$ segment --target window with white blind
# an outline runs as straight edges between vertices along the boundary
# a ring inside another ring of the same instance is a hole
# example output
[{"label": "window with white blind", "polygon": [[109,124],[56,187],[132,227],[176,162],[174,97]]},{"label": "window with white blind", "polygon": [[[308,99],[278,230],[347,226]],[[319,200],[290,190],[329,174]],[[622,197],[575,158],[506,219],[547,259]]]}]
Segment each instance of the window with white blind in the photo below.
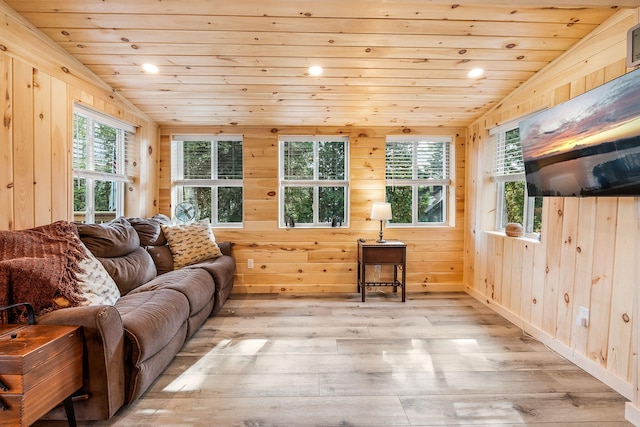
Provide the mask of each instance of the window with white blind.
[{"label": "window with white blind", "polygon": [[507,223],[519,223],[523,225],[525,232],[530,235],[540,233],[542,220],[542,198],[528,197],[526,187],[524,165],[518,122],[510,122],[490,130],[490,141],[495,150],[495,164],[493,176],[497,186],[497,230],[504,230]]},{"label": "window with white blind", "polygon": [[211,223],[220,226],[241,226],[243,221],[243,140],[242,135],[224,135],[173,135],[172,140],[172,205],[176,207],[183,202],[195,206],[195,220],[209,219]]},{"label": "window with white blind", "polygon": [[89,223],[98,223],[107,222],[124,214],[125,186],[131,181],[132,173],[129,160],[132,156],[135,128],[128,124],[91,110],[75,105],[73,116],[73,158],[74,180],[74,220]]},{"label": "window with white blind", "polygon": [[452,154],[451,149],[452,141],[451,137],[409,136],[388,136],[386,142],[386,200],[391,204],[393,217],[388,224],[416,226],[427,225],[443,225],[448,223],[450,193]]},{"label": "window with white blind", "polygon": [[348,197],[349,177],[348,156],[349,141],[348,137],[336,136],[281,136],[279,142],[279,153],[280,161],[279,172],[280,178],[279,223],[280,227],[327,227],[348,226]]}]

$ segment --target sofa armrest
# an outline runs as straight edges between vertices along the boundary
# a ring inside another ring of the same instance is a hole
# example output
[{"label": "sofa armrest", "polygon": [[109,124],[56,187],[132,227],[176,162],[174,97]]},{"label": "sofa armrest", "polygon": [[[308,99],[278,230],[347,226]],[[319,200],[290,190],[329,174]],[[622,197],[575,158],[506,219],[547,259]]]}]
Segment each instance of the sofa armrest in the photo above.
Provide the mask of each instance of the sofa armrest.
[{"label": "sofa armrest", "polygon": [[228,256],[232,256],[232,249],[233,243],[231,242],[216,242],[218,246],[223,254]]},{"label": "sofa armrest", "polygon": [[[120,315],[114,306],[100,305],[65,308],[57,310],[37,318],[37,323],[56,325],[73,325],[82,326],[84,340],[83,385],[78,394],[89,396],[87,400],[80,400],[74,403],[75,412],[78,419],[85,420],[102,420],[111,418],[124,403],[125,390],[124,385],[124,331]],[[59,408],[51,412],[46,418],[66,419],[65,412]]]}]

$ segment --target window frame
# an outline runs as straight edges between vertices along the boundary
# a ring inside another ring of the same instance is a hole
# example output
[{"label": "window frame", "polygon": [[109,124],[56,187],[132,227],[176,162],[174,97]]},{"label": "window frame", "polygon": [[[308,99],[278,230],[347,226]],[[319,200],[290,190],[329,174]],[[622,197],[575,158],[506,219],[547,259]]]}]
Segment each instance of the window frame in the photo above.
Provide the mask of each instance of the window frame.
[{"label": "window frame", "polygon": [[[114,218],[124,216],[125,208],[125,197],[126,185],[132,182],[132,172],[129,159],[131,159],[136,129],[134,126],[81,105],[74,104],[72,115],[73,122],[72,127],[72,156],[74,188],[77,180],[85,180],[85,202],[84,223],[95,223],[96,218],[95,199],[95,184],[99,181],[111,182],[115,189],[115,205]],[[116,136],[115,159],[116,169],[115,173],[96,171],[95,155],[96,143],[95,124],[106,126],[116,130]],[[85,158],[86,165],[84,169],[76,168],[76,154],[79,150],[76,146],[76,115],[83,116],[87,121],[87,136]],[[74,206],[74,217],[83,211],[76,211]],[[75,189],[74,191],[74,205],[75,203]]]},{"label": "window frame", "polygon": [[[344,217],[338,227],[349,228],[350,208],[350,137],[342,135],[280,135],[278,141],[278,148],[279,164],[278,171],[279,185],[278,208],[278,228],[331,228],[336,226],[330,221],[325,221],[319,218],[319,187],[344,187]],[[285,142],[313,142],[313,174],[314,178],[310,180],[304,179],[285,179],[285,146]],[[312,188],[313,206],[313,223],[295,222],[292,226],[285,214],[285,187]],[[320,142],[342,142],[344,146],[344,178],[340,180],[325,180],[319,179],[319,146]]]},{"label": "window frame", "polygon": [[[390,228],[416,227],[423,228],[449,226],[453,226],[455,206],[455,186],[453,185],[455,176],[455,145],[453,136],[423,135],[387,135],[385,143],[385,201],[388,187],[412,187],[412,223],[386,222],[386,226]],[[419,144],[424,143],[442,143],[446,150],[443,160],[443,178],[436,179],[432,178],[418,178],[418,159],[417,152]],[[399,179],[388,176],[388,148],[390,144],[412,142],[412,179]],[[443,190],[442,208],[443,220],[436,222],[427,222],[419,221],[419,187],[442,186]]]},{"label": "window frame", "polygon": [[[209,220],[212,225],[223,228],[241,228],[244,224],[244,155],[242,157],[242,179],[226,179],[218,177],[219,165],[217,151],[219,142],[240,142],[244,154],[244,141],[243,135],[237,134],[182,134],[171,136],[172,169],[171,198],[173,208],[184,201],[184,193],[185,187],[206,188],[211,188],[211,214]],[[212,178],[202,178],[196,179],[184,178],[184,142],[211,142],[211,170]],[[241,222],[218,222],[218,192],[220,187],[230,187],[241,188],[242,218]]]},{"label": "window frame", "polygon": [[[521,168],[515,172],[505,172],[505,165],[503,159],[507,158],[504,152],[507,149],[506,138],[507,133],[519,128],[519,123],[527,118],[525,117],[519,119],[507,122],[489,129],[489,136],[491,145],[494,151],[494,165],[492,173],[492,178],[496,185],[496,207],[495,230],[504,233],[507,221],[506,214],[506,207],[505,184],[512,182],[522,182],[524,187],[523,206],[523,224],[524,233],[523,237],[539,240],[542,233],[534,231],[535,209],[536,197],[529,197],[528,192],[524,167],[524,160],[520,156]],[[520,153],[522,153],[520,136],[518,136],[518,142],[520,145]]]}]

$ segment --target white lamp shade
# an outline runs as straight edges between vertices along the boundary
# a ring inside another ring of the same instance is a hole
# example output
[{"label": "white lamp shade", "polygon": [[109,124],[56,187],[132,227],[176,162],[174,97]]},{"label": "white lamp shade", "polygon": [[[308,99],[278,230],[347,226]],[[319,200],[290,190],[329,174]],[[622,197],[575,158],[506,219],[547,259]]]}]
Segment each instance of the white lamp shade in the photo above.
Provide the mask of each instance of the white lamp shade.
[{"label": "white lamp shade", "polygon": [[370,217],[373,220],[377,220],[384,221],[392,219],[392,212],[390,203],[374,202],[372,206]]}]

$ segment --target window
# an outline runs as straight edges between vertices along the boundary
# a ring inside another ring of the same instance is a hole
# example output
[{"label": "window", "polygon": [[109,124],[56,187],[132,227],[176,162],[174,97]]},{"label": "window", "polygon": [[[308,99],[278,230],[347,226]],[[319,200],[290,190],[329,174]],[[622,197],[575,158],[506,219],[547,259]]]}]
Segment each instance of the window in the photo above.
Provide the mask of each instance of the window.
[{"label": "window", "polygon": [[279,142],[280,164],[279,170],[280,180],[280,202],[279,223],[281,227],[348,226],[348,137],[333,136],[282,136]]},{"label": "window", "polygon": [[496,154],[495,161],[494,178],[497,185],[497,230],[504,230],[507,223],[513,222],[522,224],[526,233],[531,235],[540,233],[542,224],[542,197],[528,197],[527,193],[519,128],[517,123],[511,122],[492,129],[490,134]]},{"label": "window", "polygon": [[196,215],[195,220],[204,219],[209,219],[211,223],[220,226],[237,226],[242,224],[243,218],[243,147],[241,135],[175,135],[172,139],[172,155],[173,163],[172,167],[173,183],[172,201],[174,207],[181,203],[190,203],[195,207]]},{"label": "window", "polygon": [[448,222],[450,182],[451,145],[452,141],[450,137],[415,137],[389,136],[386,143],[386,200],[391,204],[393,217],[389,224],[417,226],[426,225],[442,225]]},{"label": "window", "polygon": [[75,106],[73,117],[73,157],[74,179],[74,221],[90,223],[104,223],[124,214],[124,196],[126,183],[130,182],[132,174],[128,160],[131,156],[135,128],[117,120],[78,106]]}]

